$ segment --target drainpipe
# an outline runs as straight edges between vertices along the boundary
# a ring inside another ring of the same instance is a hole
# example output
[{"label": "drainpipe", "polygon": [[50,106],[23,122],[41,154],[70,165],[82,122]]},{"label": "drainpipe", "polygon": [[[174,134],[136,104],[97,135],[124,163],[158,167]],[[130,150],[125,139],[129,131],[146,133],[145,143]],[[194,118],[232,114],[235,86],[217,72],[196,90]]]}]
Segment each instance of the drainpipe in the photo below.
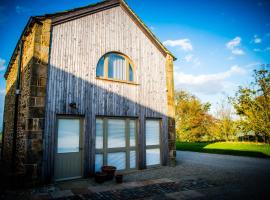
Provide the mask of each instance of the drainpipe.
[{"label": "drainpipe", "polygon": [[1,162],[3,159],[4,144],[4,138],[5,124],[3,119],[2,128],[2,132],[1,147],[1,154],[0,157],[1,155],[0,160]]},{"label": "drainpipe", "polygon": [[18,111],[19,97],[21,93],[20,88],[21,70],[21,64],[23,49],[23,39],[22,39],[20,44],[18,66],[17,73],[16,86],[15,101],[14,116],[13,133],[13,137],[12,154],[12,169],[14,173],[16,169],[16,157],[17,133],[17,129],[18,115]]}]

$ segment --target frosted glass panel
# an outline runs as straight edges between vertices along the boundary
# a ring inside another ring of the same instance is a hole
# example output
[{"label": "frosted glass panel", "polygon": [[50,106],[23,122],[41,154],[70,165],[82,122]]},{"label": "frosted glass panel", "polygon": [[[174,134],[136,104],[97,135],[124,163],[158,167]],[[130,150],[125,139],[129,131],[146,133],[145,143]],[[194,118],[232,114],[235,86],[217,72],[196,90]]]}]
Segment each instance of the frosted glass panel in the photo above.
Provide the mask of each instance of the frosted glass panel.
[{"label": "frosted glass panel", "polygon": [[160,149],[147,149],[146,152],[146,162],[147,166],[160,164]]},{"label": "frosted glass panel", "polygon": [[102,149],[103,147],[103,120],[99,119],[96,119],[96,149]]},{"label": "frosted glass panel", "polygon": [[112,53],[108,55],[108,77],[111,78],[122,80],[126,80],[126,73],[127,75],[126,68],[126,62],[124,58],[123,57],[113,53]]},{"label": "frosted glass panel", "polygon": [[133,147],[136,145],[136,136],[135,138],[136,134],[136,125],[135,120],[130,120],[129,126],[130,140],[130,146]]},{"label": "frosted glass panel", "polygon": [[130,151],[130,168],[136,168],[136,152],[134,151]]},{"label": "frosted glass panel", "polygon": [[80,123],[79,119],[59,119],[58,122],[58,134],[57,153],[62,153],[79,152],[79,143],[80,127]]},{"label": "frosted glass panel", "polygon": [[160,122],[157,120],[146,120],[146,145],[159,145],[160,141],[159,135],[160,133]]},{"label": "frosted glass panel", "polygon": [[126,167],[126,153],[124,152],[118,152],[116,153],[108,153],[108,165],[113,166],[114,166],[118,169],[116,170],[124,170]]},{"label": "frosted glass panel", "polygon": [[96,154],[95,157],[95,172],[100,171],[101,171],[101,167],[103,166],[103,154]]},{"label": "frosted glass panel", "polygon": [[108,148],[117,148],[124,147],[126,146],[125,131],[125,120],[119,120],[109,119],[108,122]]}]

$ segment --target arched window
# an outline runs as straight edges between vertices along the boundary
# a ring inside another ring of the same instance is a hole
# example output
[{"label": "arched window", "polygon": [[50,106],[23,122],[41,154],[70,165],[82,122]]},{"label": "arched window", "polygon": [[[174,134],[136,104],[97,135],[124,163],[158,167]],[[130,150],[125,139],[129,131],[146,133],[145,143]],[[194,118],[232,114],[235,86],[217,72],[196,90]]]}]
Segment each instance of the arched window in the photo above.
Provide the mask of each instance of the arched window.
[{"label": "arched window", "polygon": [[96,76],[102,78],[108,79],[111,80],[117,80],[131,82],[135,82],[135,76],[134,67],[132,62],[128,57],[124,55],[119,53],[111,52],[112,53],[108,53],[101,57],[97,65],[96,72]]}]

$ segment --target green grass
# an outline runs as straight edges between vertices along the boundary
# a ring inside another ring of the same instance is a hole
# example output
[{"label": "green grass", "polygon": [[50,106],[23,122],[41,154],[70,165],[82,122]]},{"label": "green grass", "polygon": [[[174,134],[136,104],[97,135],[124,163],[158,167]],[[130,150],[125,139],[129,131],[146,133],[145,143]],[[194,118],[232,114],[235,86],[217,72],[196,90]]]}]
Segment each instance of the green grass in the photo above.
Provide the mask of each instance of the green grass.
[{"label": "green grass", "polygon": [[255,143],[241,142],[218,142],[214,143],[200,142],[177,142],[176,146],[177,150],[188,151],[202,152],[209,153],[223,154],[232,155],[247,156],[256,157],[269,158],[270,156],[270,145],[268,144]]}]

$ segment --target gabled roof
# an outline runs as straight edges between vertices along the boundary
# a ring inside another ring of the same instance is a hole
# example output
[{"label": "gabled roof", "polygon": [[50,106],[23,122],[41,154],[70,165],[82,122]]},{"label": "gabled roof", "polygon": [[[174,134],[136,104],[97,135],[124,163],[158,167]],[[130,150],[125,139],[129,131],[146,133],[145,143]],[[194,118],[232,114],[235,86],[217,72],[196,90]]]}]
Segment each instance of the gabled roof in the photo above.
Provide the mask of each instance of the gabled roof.
[{"label": "gabled roof", "polygon": [[97,3],[61,12],[59,12],[51,14],[46,14],[41,16],[37,16],[31,17],[30,18],[21,35],[19,40],[18,41],[11,58],[6,72],[5,77],[7,76],[11,64],[16,57],[16,55],[19,49],[19,44],[23,36],[27,34],[27,32],[31,26],[35,23],[40,23],[40,20],[47,19],[49,19],[48,18],[52,20],[52,24],[53,26],[59,24],[82,17],[108,9],[119,6],[121,6],[124,10],[141,29],[146,35],[153,43],[163,54],[165,57],[167,53],[168,54],[172,56],[175,61],[177,59],[176,58],[157,38],[152,32],[134,12],[126,3],[124,0],[106,0]]}]

